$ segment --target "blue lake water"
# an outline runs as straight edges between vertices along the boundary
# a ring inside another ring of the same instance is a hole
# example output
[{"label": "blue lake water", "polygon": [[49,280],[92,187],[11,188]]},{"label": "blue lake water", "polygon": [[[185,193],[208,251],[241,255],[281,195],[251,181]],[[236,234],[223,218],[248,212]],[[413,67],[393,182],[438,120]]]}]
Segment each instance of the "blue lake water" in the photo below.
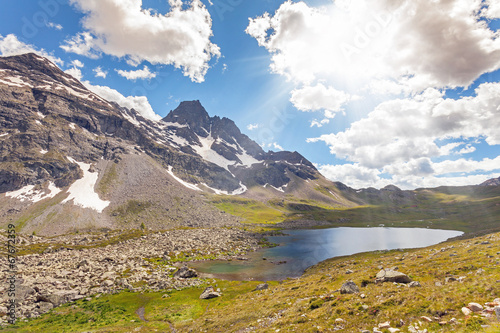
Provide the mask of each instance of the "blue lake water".
[{"label": "blue lake water", "polygon": [[273,248],[263,249],[248,255],[248,261],[214,261],[193,263],[189,264],[207,277],[214,277],[232,280],[257,280],[261,281],[280,280],[290,277],[298,277],[309,267],[329,258],[370,251],[425,247],[442,242],[450,238],[464,234],[458,231],[417,228],[355,228],[341,227],[339,228],[296,230],[285,231],[286,236],[278,236],[268,237],[269,241],[281,245]]}]

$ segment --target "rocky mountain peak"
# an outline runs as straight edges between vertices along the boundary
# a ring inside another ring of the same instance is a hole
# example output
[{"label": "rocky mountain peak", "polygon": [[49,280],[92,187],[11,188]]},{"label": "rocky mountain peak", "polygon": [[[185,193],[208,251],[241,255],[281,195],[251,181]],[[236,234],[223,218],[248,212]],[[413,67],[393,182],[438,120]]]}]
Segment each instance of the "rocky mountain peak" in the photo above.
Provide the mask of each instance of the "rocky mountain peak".
[{"label": "rocky mountain peak", "polygon": [[177,123],[181,125],[188,125],[196,134],[201,136],[206,137],[210,130],[210,126],[212,121],[208,113],[202,105],[198,99],[194,101],[185,101],[181,102],[179,106],[175,110],[171,111],[167,116],[163,118],[163,121],[169,123]]}]

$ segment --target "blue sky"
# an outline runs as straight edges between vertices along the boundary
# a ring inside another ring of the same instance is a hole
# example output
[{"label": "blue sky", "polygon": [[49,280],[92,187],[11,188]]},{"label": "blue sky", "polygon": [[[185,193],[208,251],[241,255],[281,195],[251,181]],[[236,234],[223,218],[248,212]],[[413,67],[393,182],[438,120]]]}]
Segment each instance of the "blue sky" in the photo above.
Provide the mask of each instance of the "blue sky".
[{"label": "blue sky", "polygon": [[397,5],[388,0],[318,0],[312,1],[256,0],[192,0],[41,0],[37,1],[1,1],[0,54],[11,55],[31,50],[50,57],[64,70],[80,79],[86,86],[107,98],[138,109],[151,118],[163,117],[183,100],[200,100],[210,114],[232,118],[243,132],[268,149],[298,151],[314,163],[325,176],[356,188],[372,186],[380,188],[391,183],[406,189],[444,185],[477,184],[487,179],[500,176],[500,32],[500,5],[492,0],[400,1]]}]

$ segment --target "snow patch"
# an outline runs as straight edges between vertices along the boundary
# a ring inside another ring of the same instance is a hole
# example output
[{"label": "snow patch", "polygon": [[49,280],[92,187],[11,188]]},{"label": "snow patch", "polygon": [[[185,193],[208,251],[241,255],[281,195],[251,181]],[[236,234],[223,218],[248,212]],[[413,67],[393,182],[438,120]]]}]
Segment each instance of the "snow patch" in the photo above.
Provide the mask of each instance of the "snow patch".
[{"label": "snow patch", "polygon": [[193,145],[192,147],[198,155],[199,155],[204,159],[221,167],[229,171],[228,166],[236,163],[235,161],[231,161],[220,155],[218,153],[211,149],[211,147],[215,140],[210,134],[209,136],[205,138],[198,136],[199,140],[201,143],[201,147],[197,145]]},{"label": "snow patch", "polygon": [[76,126],[74,123],[70,123],[69,126],[71,129],[75,130]]},{"label": "snow patch", "polygon": [[4,76],[1,80],[0,78],[0,83],[3,83],[10,86],[21,87],[27,87],[32,88],[34,87],[30,84],[24,81],[21,77],[17,76]]},{"label": "snow patch", "polygon": [[9,135],[9,133],[2,133],[4,134],[0,134],[0,137],[3,137]]},{"label": "snow patch", "polygon": [[42,125],[42,123],[38,120],[34,121],[37,123],[35,124]]},{"label": "snow patch", "polygon": [[83,178],[77,180],[68,188],[69,196],[62,202],[63,204],[72,200],[73,200],[73,204],[86,208],[94,209],[100,213],[110,204],[110,201],[105,201],[100,199],[94,188],[97,182],[98,176],[97,172],[93,173],[89,171],[90,167],[90,164],[79,162],[70,157],[67,157],[70,162],[77,164],[84,173]]},{"label": "snow patch", "polygon": [[202,190],[198,188],[197,185],[191,184],[184,181],[178,177],[174,175],[173,171],[172,170],[172,166],[168,166],[168,170],[167,171],[173,178],[184,186],[190,189],[198,191],[200,191]]},{"label": "snow patch", "polygon": [[41,113],[42,112],[37,112],[37,115],[42,119],[44,119],[46,116]]},{"label": "snow patch", "polygon": [[26,201],[30,201],[35,203],[48,198],[52,198],[62,191],[56,187],[54,183],[50,182],[48,187],[49,193],[44,190],[35,190],[35,185],[28,185],[16,191],[7,192],[6,195],[8,197],[17,199],[22,202]]},{"label": "snow patch", "polygon": [[47,154],[48,152],[48,151],[43,149],[39,151],[41,152],[40,153],[43,155]]},{"label": "snow patch", "polygon": [[285,192],[283,188],[284,187],[277,188],[271,185],[271,187],[277,191],[284,193]]},{"label": "snow patch", "polygon": [[226,191],[213,188],[204,183],[201,184],[208,188],[215,192],[218,195],[238,195],[242,194],[247,191],[247,187],[240,182],[240,187],[237,189],[231,192]]}]

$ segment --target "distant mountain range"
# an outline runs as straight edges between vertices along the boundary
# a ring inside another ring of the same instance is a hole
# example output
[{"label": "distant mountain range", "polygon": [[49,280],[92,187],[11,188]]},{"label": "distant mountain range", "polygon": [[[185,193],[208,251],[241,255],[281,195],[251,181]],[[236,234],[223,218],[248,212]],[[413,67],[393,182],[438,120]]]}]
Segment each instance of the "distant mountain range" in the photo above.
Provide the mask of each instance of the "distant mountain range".
[{"label": "distant mountain range", "polygon": [[[416,191],[402,191],[393,185],[380,190],[372,189],[354,190],[338,182],[334,183],[323,177],[310,161],[297,152],[266,152],[255,142],[241,132],[232,120],[209,115],[199,101],[184,101],[159,122],[146,119],[136,111],[105,100],[89,90],[76,79],[62,71],[47,59],[34,54],[0,58],[0,223],[16,223],[24,231],[51,235],[94,228],[136,228],[140,225],[155,229],[188,226],[234,225],[259,209],[268,209],[286,214],[291,206],[307,212],[308,207],[344,208],[380,202],[412,202],[416,197]],[[224,205],[229,200],[232,204],[244,202],[246,211],[231,215],[225,212]],[[500,179],[493,179],[481,185],[499,186]],[[221,201],[219,195],[231,197]]]}]

